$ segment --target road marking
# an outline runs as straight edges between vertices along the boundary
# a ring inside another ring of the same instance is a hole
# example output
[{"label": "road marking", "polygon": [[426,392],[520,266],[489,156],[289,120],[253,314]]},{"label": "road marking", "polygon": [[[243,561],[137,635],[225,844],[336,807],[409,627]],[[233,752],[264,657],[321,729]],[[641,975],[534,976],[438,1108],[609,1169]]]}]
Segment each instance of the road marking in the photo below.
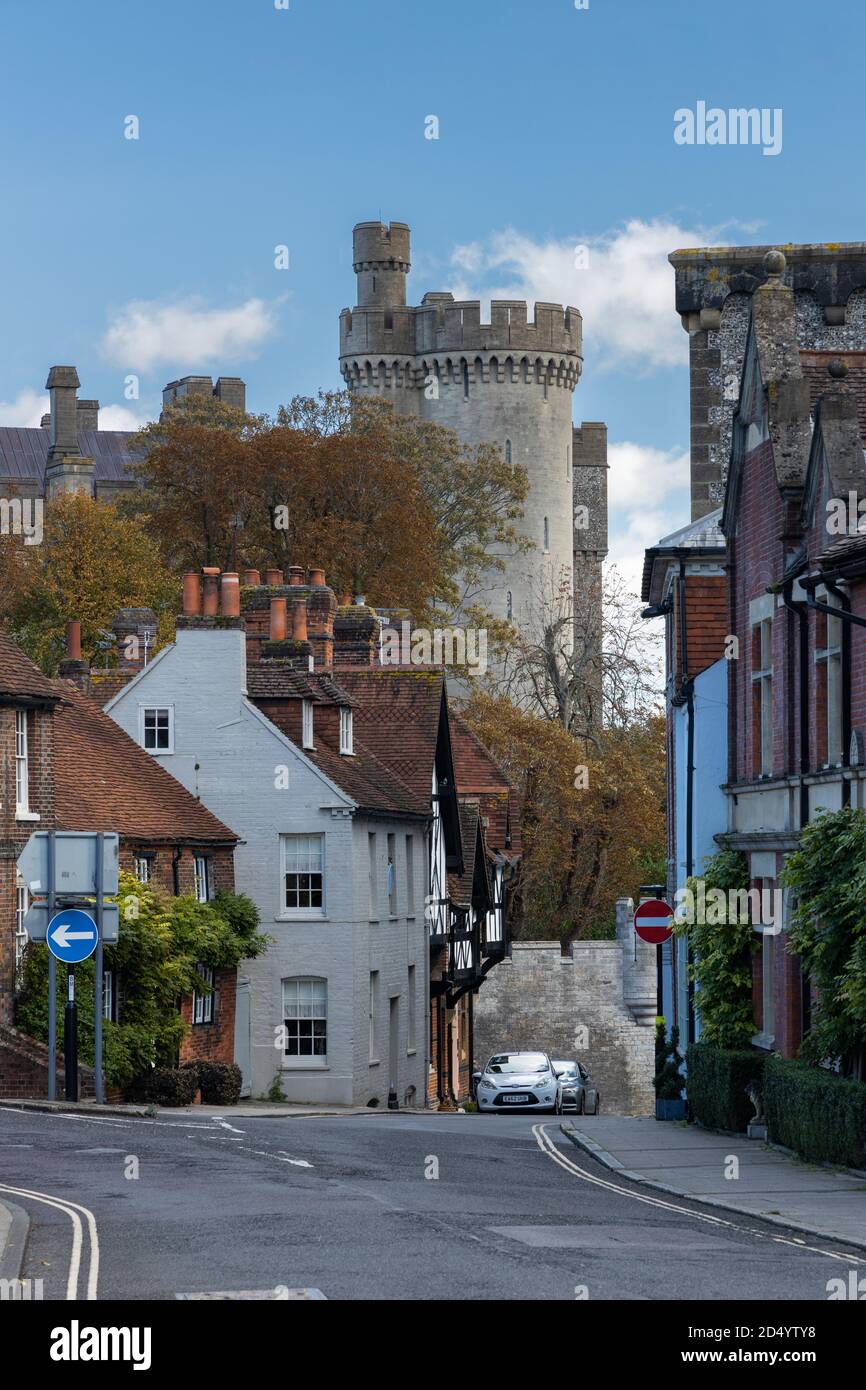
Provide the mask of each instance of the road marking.
[{"label": "road marking", "polygon": [[94,1302],[97,1298],[99,1267],[99,1245],[95,1218],[88,1208],[69,1200],[23,1188],[0,1184],[0,1191],[37,1201],[61,1211],[69,1217],[73,1227],[73,1240],[67,1282],[66,1301],[78,1301],[78,1282],[83,1244],[83,1229],[79,1213],[84,1215],[88,1229],[90,1257],[85,1299]]},{"label": "road marking", "polygon": [[284,1160],[289,1163],[302,1168],[312,1169],[315,1165],[305,1160],[294,1159],[287,1155],[285,1151],[277,1151],[278,1154],[283,1156]]},{"label": "road marking", "polygon": [[244,1135],[246,1131],[239,1130],[227,1122],[224,1118],[217,1116],[213,1116],[212,1120],[222,1128],[228,1130],[237,1135]]},{"label": "road marking", "polygon": [[865,1262],[862,1254],[837,1253],[807,1244],[802,1238],[785,1237],[745,1226],[735,1221],[704,1213],[697,1212],[676,1203],[638,1193],[620,1185],[594,1175],[579,1166],[562,1154],[547,1134],[545,1125],[533,1125],[532,1130],[540,1150],[567,1171],[585,1181],[645,1204],[678,1213],[706,1223],[727,1228],[773,1242],[793,1246],[798,1249],[858,1266]]}]

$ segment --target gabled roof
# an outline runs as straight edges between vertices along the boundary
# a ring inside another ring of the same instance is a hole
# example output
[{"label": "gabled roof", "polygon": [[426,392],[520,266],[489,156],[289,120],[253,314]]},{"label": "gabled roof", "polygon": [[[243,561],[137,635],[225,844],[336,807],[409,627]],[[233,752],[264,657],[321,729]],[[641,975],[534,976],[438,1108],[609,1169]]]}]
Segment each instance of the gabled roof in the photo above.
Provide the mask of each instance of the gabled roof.
[{"label": "gabled roof", "polygon": [[[847,375],[829,376],[825,373],[821,393],[816,397],[814,405],[814,424],[799,523],[806,530],[813,524],[815,510],[825,496],[839,501],[848,514],[850,494],[858,499],[866,497],[866,470],[857,395],[848,385]],[[821,521],[829,522],[829,512]],[[822,484],[826,476],[826,493]]]},{"label": "gabled roof", "polygon": [[820,397],[834,386],[828,372],[831,363],[842,361],[846,370],[844,380],[845,386],[852,394],[856,402],[856,409],[861,441],[866,441],[866,351],[837,352],[831,351],[801,350],[800,355],[804,373],[808,382],[813,415]]},{"label": "gabled roof", "polygon": [[[23,428],[0,426],[0,478],[10,478],[22,481],[35,480],[43,490],[51,432],[46,428]],[[78,441],[81,457],[95,461],[95,482],[124,482],[131,486],[136,481],[127,470],[127,465],[137,462],[139,457],[129,451],[129,443],[134,436],[132,432],[97,430],[78,430]]]},{"label": "gabled roof", "polygon": [[484,826],[485,841],[490,853],[505,851],[520,853],[519,817],[513,805],[514,790],[506,775],[492,755],[468,726],[457,711],[451,711],[451,729],[458,797],[462,804],[466,799],[478,802]]},{"label": "gabled roof", "polygon": [[98,705],[80,693],[71,682],[52,682],[54,693],[63,697],[54,714],[54,767],[56,824],[60,829],[88,831],[115,831],[124,839],[149,844],[159,843],[234,846],[239,838],[120,728]]},{"label": "gabled roof", "polygon": [[55,685],[6,634],[0,631],[0,700],[4,697],[55,701],[59,698]]},{"label": "gabled roof", "polygon": [[460,802],[460,825],[463,850],[463,869],[461,873],[453,872],[448,874],[449,896],[457,907],[468,909],[475,901],[485,911],[492,903],[493,899],[487,862],[486,846],[482,827],[480,807],[477,802],[466,800]]},{"label": "gabled roof", "polygon": [[335,670],[335,678],[354,702],[356,735],[373,754],[429,805],[445,689],[445,675],[439,670],[399,667],[364,668]]},{"label": "gabled roof", "polygon": [[685,550],[695,558],[705,557],[720,560],[726,555],[726,541],[721,526],[722,511],[720,507],[671,533],[646,550],[642,578],[641,598],[644,603],[659,603],[662,598],[660,577],[656,572],[657,561],[669,560]]}]

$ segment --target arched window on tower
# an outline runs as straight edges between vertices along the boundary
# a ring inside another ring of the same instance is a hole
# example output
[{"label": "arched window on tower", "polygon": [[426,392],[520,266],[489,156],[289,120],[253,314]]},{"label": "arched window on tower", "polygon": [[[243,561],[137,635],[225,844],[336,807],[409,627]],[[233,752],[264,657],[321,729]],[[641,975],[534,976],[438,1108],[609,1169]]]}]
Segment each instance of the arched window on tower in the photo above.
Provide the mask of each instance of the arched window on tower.
[{"label": "arched window on tower", "polygon": [[543,549],[545,553],[549,553],[549,517],[544,517],[543,534]]},{"label": "arched window on tower", "polygon": [[548,370],[545,366],[544,370],[543,381],[543,397],[546,402],[549,398],[549,377]]},{"label": "arched window on tower", "polygon": [[512,462],[512,443],[510,439],[506,439],[505,444],[505,462],[510,465]]},{"label": "arched window on tower", "polygon": [[507,603],[507,611],[506,616],[510,621],[513,617],[513,600],[512,591],[508,590],[506,595]]},{"label": "arched window on tower", "polygon": [[468,400],[470,395],[469,380],[469,369],[468,364],[465,360],[462,365],[463,387],[464,399]]}]

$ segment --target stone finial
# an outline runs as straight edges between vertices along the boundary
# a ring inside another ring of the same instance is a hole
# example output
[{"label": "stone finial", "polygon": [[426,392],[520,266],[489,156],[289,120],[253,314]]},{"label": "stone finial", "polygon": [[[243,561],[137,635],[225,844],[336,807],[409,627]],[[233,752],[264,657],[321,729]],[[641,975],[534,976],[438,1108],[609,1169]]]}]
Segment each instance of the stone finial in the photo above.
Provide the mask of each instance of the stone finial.
[{"label": "stone finial", "polygon": [[848,370],[847,364],[843,359],[837,358],[832,358],[828,364],[827,370],[831,378],[835,380],[843,380],[847,377]]},{"label": "stone finial", "polygon": [[763,264],[768,276],[777,277],[781,277],[784,273],[787,264],[785,255],[779,250],[775,249],[771,249],[764,255]]}]

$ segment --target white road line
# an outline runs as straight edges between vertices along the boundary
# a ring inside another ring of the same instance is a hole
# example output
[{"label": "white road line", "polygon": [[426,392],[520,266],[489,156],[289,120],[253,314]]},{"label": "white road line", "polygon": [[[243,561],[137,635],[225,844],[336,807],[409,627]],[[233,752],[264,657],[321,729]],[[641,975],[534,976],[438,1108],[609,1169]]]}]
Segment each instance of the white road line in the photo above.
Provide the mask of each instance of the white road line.
[{"label": "white road line", "polygon": [[727,1228],[773,1242],[793,1246],[798,1249],[858,1266],[864,1262],[863,1254],[849,1254],[834,1252],[807,1244],[802,1238],[786,1237],[743,1226],[738,1222],[709,1214],[697,1212],[672,1202],[638,1193],[605,1179],[600,1178],[575,1164],[562,1153],[548,1136],[544,1125],[533,1125],[532,1130],[539,1148],[567,1171],[585,1181],[645,1204],[678,1213],[706,1223]]},{"label": "white road line", "polygon": [[111,1118],[71,1114],[64,1112],[31,1111],[12,1106],[6,1107],[0,1105],[0,1112],[13,1113],[18,1115],[36,1117],[46,1119],[62,1119],[95,1124],[107,1125],[117,1127],[128,1127],[136,1121]]},{"label": "white road line", "polygon": [[228,1130],[237,1135],[244,1135],[245,1131],[240,1130],[231,1125],[224,1118],[217,1116],[212,1117],[213,1122],[222,1128]]},{"label": "white road line", "polygon": [[87,1285],[85,1297],[89,1301],[95,1301],[97,1297],[99,1266],[99,1245],[95,1218],[89,1209],[69,1200],[23,1188],[0,1184],[0,1191],[37,1201],[61,1211],[69,1217],[73,1227],[73,1238],[67,1282],[66,1301],[76,1301],[78,1297],[78,1282],[83,1242],[83,1231],[79,1213],[84,1215],[88,1230],[90,1255]]}]

